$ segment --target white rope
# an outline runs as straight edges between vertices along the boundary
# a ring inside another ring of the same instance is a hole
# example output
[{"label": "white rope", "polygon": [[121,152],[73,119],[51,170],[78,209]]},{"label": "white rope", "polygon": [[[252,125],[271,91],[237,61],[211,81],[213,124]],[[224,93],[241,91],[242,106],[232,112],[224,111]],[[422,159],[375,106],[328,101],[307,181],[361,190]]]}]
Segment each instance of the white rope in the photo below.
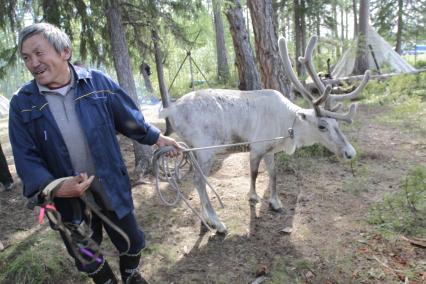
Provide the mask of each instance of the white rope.
[{"label": "white rope", "polygon": [[266,139],[256,140],[249,142],[243,142],[227,144],[218,145],[202,147],[185,149],[181,152],[190,152],[202,150],[209,150],[213,149],[226,148],[238,146],[246,146],[252,144],[264,142],[268,142],[282,140],[290,137],[291,136],[287,136],[285,137],[278,137],[270,139]]}]

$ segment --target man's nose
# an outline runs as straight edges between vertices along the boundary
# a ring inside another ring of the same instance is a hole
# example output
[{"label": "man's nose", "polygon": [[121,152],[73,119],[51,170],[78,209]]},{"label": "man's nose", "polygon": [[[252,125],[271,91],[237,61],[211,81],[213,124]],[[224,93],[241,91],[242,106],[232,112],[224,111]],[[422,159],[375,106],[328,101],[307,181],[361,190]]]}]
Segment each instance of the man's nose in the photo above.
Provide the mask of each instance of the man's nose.
[{"label": "man's nose", "polygon": [[39,60],[35,57],[33,57],[29,59],[29,67],[35,68],[36,67],[39,65]]}]

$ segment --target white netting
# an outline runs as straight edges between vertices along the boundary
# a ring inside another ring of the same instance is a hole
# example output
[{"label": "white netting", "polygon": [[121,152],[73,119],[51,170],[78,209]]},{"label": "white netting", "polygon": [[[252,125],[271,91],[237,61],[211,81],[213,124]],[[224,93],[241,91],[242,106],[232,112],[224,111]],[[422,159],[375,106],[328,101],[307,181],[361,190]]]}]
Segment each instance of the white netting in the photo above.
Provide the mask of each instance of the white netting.
[{"label": "white netting", "polygon": [[[379,73],[373,58],[372,53],[374,53],[381,74],[394,73],[403,73],[415,71],[416,69],[409,64],[397,53],[393,49],[374,29],[369,26],[367,38],[367,44],[371,45],[372,51],[368,49],[368,57],[369,69],[375,73]],[[346,50],[333,69],[332,74],[332,78],[339,78],[349,76],[351,75],[354,67],[356,52],[356,44]],[[353,40],[356,43],[357,39]]]}]

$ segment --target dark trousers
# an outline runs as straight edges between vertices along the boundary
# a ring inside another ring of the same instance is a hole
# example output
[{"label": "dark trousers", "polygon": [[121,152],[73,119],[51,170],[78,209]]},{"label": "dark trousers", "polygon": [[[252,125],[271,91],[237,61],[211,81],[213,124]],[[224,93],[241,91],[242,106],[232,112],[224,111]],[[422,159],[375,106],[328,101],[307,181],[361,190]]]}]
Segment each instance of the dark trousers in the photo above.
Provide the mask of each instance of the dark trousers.
[{"label": "dark trousers", "polygon": [[[118,232],[105,223],[97,216],[93,213],[91,225],[93,232],[92,238],[96,243],[101,244],[103,237],[103,228],[104,228],[111,241],[119,252],[121,254],[127,251],[126,255],[134,255],[139,254],[141,250],[145,247],[145,242],[144,233],[138,225],[135,216],[133,212],[129,213],[121,219],[118,219],[115,213],[111,211],[107,211],[103,210],[102,213],[117,226],[123,230],[127,235],[130,241],[130,247],[129,249],[127,243]],[[74,257],[73,251],[70,246],[71,245],[61,233],[62,238],[67,248],[68,252],[74,259],[77,267],[79,271],[90,273],[96,271],[101,264],[95,261],[88,264],[84,265]]]},{"label": "dark trousers", "polygon": [[13,180],[8,167],[7,161],[2,149],[1,144],[0,145],[0,183],[1,183],[6,187],[13,183]]}]

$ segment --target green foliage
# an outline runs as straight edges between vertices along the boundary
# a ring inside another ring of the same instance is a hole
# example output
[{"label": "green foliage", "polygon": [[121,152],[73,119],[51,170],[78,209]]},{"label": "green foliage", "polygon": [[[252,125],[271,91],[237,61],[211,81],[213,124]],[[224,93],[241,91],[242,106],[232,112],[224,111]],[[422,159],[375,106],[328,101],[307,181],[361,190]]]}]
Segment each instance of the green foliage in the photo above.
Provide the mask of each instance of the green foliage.
[{"label": "green foliage", "polygon": [[64,278],[64,274],[67,274],[66,279],[70,279],[74,278],[80,280],[77,282],[83,282],[83,276],[78,273],[70,259],[66,257],[67,253],[65,252],[61,242],[56,232],[51,230],[40,233],[37,233],[32,235],[23,242],[16,244],[9,248],[4,252],[0,254],[0,265],[1,269],[0,278],[0,283],[60,283]]},{"label": "green foliage", "polygon": [[[276,256],[274,260],[274,265],[270,269],[270,274],[267,283],[273,284],[288,283],[293,283],[295,284],[300,283],[304,283],[298,276],[292,268],[293,263],[289,262],[288,256]],[[298,261],[297,260],[295,265],[297,270],[304,269],[298,265],[302,262],[307,262],[309,261],[302,260]],[[312,265],[309,263],[306,265],[309,267]]]},{"label": "green foliage", "polygon": [[329,158],[334,156],[334,154],[322,145],[318,144],[313,144],[315,145],[300,148],[296,150],[294,154],[290,156],[284,153],[285,152],[278,153],[276,162],[279,168],[284,170],[293,168],[293,166],[298,165],[301,167],[305,167],[307,162],[308,163],[312,162],[312,158],[318,159],[325,158]]},{"label": "green foliage", "polygon": [[[370,5],[371,13],[374,20],[372,24],[379,34],[383,37],[392,45],[396,40],[396,35],[395,31],[397,27],[397,19],[399,11],[399,0],[371,0]],[[402,1],[401,14],[402,12],[402,41],[403,45],[406,45],[416,41],[421,38],[424,33],[426,26],[425,18],[426,6],[426,1],[422,0],[418,0],[416,1]]]},{"label": "green foliage", "polygon": [[383,201],[379,202],[373,206],[370,210],[368,219],[369,223],[375,225],[382,230],[400,233],[406,233],[412,235],[417,235],[422,237],[426,237],[426,167],[422,166],[416,166],[410,170],[399,186],[398,191],[385,195]]},{"label": "green foliage", "polygon": [[295,264],[294,264],[297,269],[309,269],[313,267],[313,263],[310,260],[302,259],[297,261],[296,260]]},{"label": "green foliage", "polygon": [[387,104],[391,105],[405,99],[406,97],[414,87],[416,80],[415,75],[399,75],[401,76],[396,76],[384,81],[379,81],[371,80],[368,84],[363,94],[365,98],[365,102],[371,104]]},{"label": "green foliage", "polygon": [[411,131],[422,133],[426,133],[426,73],[421,73],[416,75],[404,75],[396,76],[388,80],[382,82],[372,81],[369,83],[364,94],[365,98],[364,102],[368,104],[373,104],[388,105],[392,110],[381,115],[379,119],[387,123],[399,126]]},{"label": "green foliage", "polygon": [[310,146],[299,149],[294,153],[295,157],[306,158],[312,157],[316,158],[325,157],[329,157],[334,155],[333,153],[323,146],[319,144],[315,144],[315,145]]},{"label": "green foliage", "polygon": [[372,14],[375,15],[375,20],[373,25],[374,27],[380,35],[388,40],[392,39],[393,36],[392,33],[393,28],[395,27],[398,10],[398,0],[372,0],[370,5],[372,10]]},{"label": "green foliage", "polygon": [[418,69],[426,68],[426,54],[420,54],[416,55],[407,55],[403,56],[404,59],[413,66]]},{"label": "green foliage", "polygon": [[426,68],[426,60],[417,60],[414,65],[414,67],[419,69],[422,68]]}]

